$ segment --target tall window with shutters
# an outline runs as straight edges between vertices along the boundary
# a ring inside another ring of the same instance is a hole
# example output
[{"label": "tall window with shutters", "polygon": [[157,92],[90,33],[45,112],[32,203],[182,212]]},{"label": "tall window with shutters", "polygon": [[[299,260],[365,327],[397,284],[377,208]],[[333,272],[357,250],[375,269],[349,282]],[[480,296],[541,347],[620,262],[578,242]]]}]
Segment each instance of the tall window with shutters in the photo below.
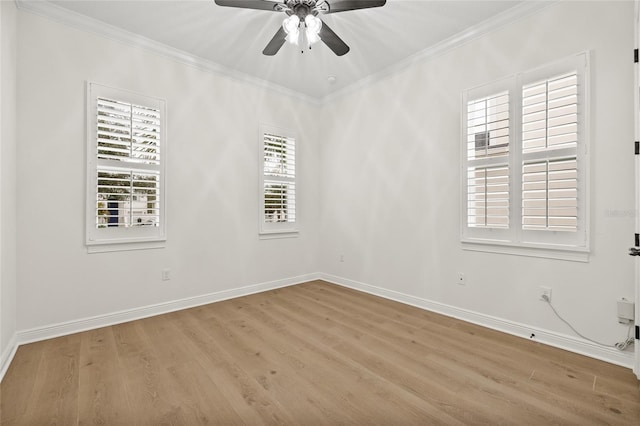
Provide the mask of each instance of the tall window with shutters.
[{"label": "tall window with shutters", "polygon": [[159,241],[165,240],[164,189],[165,134],[164,130],[165,110],[164,101],[96,84],[88,83],[87,188],[87,217],[86,242],[88,246]]},{"label": "tall window with shutters", "polygon": [[296,199],[296,139],[290,131],[266,126],[262,126],[260,139],[261,167],[260,230],[261,234],[293,234],[297,232]]},{"label": "tall window with shutters", "polygon": [[542,249],[588,252],[588,89],[588,53],[583,53],[550,65],[509,77],[494,83],[465,91],[463,117],[464,129],[462,242]]}]

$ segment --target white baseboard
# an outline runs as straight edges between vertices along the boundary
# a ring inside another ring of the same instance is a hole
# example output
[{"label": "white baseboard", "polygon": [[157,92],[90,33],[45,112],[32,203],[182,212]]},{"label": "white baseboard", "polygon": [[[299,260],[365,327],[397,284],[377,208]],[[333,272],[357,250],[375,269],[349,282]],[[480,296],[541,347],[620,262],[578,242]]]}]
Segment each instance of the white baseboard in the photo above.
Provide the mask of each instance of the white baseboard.
[{"label": "white baseboard", "polygon": [[290,278],[273,281],[186,298],[107,314],[34,328],[17,332],[17,341],[18,345],[39,341],[112,325],[172,312],[257,293],[298,284],[321,278],[319,273],[313,273]]},{"label": "white baseboard", "polygon": [[8,346],[0,356],[0,383],[14,356],[19,345],[48,339],[176,311],[298,284],[319,279],[335,284],[445,315],[492,329],[527,339],[531,334],[535,334],[535,341],[632,369],[634,365],[634,354],[630,352],[622,352],[612,348],[603,347],[581,339],[549,331],[444,304],[332,275],[321,273],[313,273],[290,278],[246,286],[122,311],[20,331],[13,336]]},{"label": "white baseboard", "polygon": [[[434,312],[530,340],[534,340],[538,342],[628,368],[632,369],[635,362],[634,353],[598,345],[576,337],[566,335],[487,315],[445,304],[428,300],[344,278],[328,274],[320,274],[320,279],[338,285],[346,287]],[[536,337],[531,339],[532,333]]]},{"label": "white baseboard", "polygon": [[16,333],[11,338],[8,345],[2,353],[0,353],[0,383],[1,383],[16,353],[18,346]]}]

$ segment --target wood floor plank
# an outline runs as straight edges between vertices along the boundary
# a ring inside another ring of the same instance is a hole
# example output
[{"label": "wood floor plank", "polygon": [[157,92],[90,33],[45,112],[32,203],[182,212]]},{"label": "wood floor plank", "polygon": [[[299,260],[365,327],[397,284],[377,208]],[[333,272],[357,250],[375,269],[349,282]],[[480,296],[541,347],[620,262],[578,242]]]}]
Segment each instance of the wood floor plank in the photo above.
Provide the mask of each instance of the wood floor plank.
[{"label": "wood floor plank", "polygon": [[[324,416],[326,423],[337,424],[348,422],[352,419],[351,413],[356,412],[355,418],[364,419],[368,414],[368,403],[352,405],[352,399],[354,398],[352,386],[337,387],[337,382],[340,378],[339,374],[327,363],[330,359],[323,353],[322,349],[309,342],[308,337],[297,333],[259,307],[244,303],[241,298],[230,302],[235,306],[228,308],[236,310],[236,316],[240,315],[248,320],[241,319],[232,322],[233,326],[240,327],[247,336],[259,343],[261,350],[260,355],[281,366],[278,370],[276,366],[271,372],[278,374],[293,375],[302,382],[302,388],[312,387],[314,391],[311,393],[301,392]],[[300,393],[300,388],[296,386],[287,389],[286,393]]]},{"label": "wood floor plank", "polygon": [[210,333],[211,324],[200,321],[197,317],[197,310],[193,310],[189,315],[185,315],[179,325],[189,338],[192,347],[200,351],[208,358],[211,365],[215,367],[215,373],[216,385],[223,390],[229,403],[234,410],[243,420],[244,424],[280,424],[294,421],[283,409],[278,401],[272,401],[267,391],[245,371],[248,366],[241,363],[238,358],[239,354],[235,348],[225,348],[224,341],[219,340],[216,331]]},{"label": "wood floor plank", "polygon": [[[346,413],[353,411],[356,407],[360,409],[359,416],[374,414],[378,411],[383,410],[385,405],[390,405],[389,397],[384,397],[379,400],[371,398],[365,401],[359,400],[353,405],[353,397],[362,393],[363,389],[359,386],[353,386],[351,383],[362,382],[362,376],[367,373],[356,364],[339,356],[335,351],[330,349],[324,345],[314,344],[304,335],[309,333],[302,324],[296,324],[296,326],[302,325],[302,333],[297,333],[294,326],[284,330],[280,330],[280,336],[283,340],[282,344],[290,347],[294,347],[299,357],[304,360],[304,366],[297,370],[297,375],[304,378],[305,382],[297,389],[307,389],[312,386],[317,395],[328,401],[333,405],[344,403],[352,404],[337,413]],[[258,324],[269,323],[268,316],[265,312],[250,312],[252,307],[248,306],[244,313],[257,314],[260,319],[253,330],[247,330],[251,333],[260,333]],[[329,415],[333,411],[329,408],[323,407],[324,414]],[[279,336],[270,336],[271,341],[277,340]],[[369,421],[373,422],[378,418],[374,415]],[[323,371],[323,376],[318,376],[317,371]],[[298,365],[302,364],[301,360],[296,360]],[[323,384],[322,392],[318,392]],[[425,418],[424,414],[421,418]]]},{"label": "wood floor plank", "polygon": [[233,408],[216,382],[218,376],[216,367],[212,369],[205,354],[199,349],[189,347],[189,341],[176,324],[185,315],[190,315],[189,312],[177,312],[159,317],[155,328],[149,332],[147,337],[155,348],[159,358],[165,365],[175,389],[174,400],[183,406],[190,419],[188,424],[242,424],[243,420]]},{"label": "wood floor plank", "polygon": [[[388,373],[389,368],[385,368],[385,362],[392,361],[394,378],[388,376],[384,377],[403,386],[413,381],[413,375],[407,373],[401,379],[397,374],[403,370],[401,366],[405,366],[416,376],[428,376],[430,380],[428,385],[416,392],[424,397],[429,395],[429,390],[433,393],[432,398],[444,399],[441,403],[444,412],[447,407],[455,406],[455,401],[459,398],[459,394],[462,389],[474,388],[478,390],[483,390],[492,384],[490,379],[483,375],[476,375],[475,382],[468,373],[455,380],[456,375],[456,369],[442,369],[440,365],[437,369],[419,359],[427,355],[418,354],[417,358],[413,359],[404,351],[398,351],[397,347],[406,347],[389,344],[368,334],[366,330],[356,331],[346,324],[342,324],[341,330],[351,330],[352,334],[345,339],[338,350],[345,356],[361,360],[365,365],[374,366],[372,373],[384,375]],[[495,396],[484,393],[477,392],[471,403],[473,414],[469,415],[457,406],[451,411],[452,415],[462,416],[463,420],[468,420],[473,416],[474,422],[483,421],[488,422],[489,416],[494,421],[498,420],[501,414],[509,412],[504,410],[484,412],[485,418],[482,417],[484,407],[496,408],[496,401],[483,401],[483,396]],[[367,354],[362,348],[375,347],[375,353]],[[358,344],[354,346],[348,343],[349,338],[354,338],[358,340]],[[334,312],[325,312],[318,316],[330,318]],[[441,385],[439,390],[435,393],[434,381],[439,381]],[[522,398],[521,405],[527,405],[526,399]],[[450,389],[453,393],[447,395],[446,389]],[[290,305],[289,310],[295,310]],[[545,418],[537,421],[549,420]],[[401,345],[407,342],[403,341]]]},{"label": "wood floor plank", "polygon": [[[277,373],[286,370],[285,364],[278,353],[274,351],[271,345],[259,342],[250,335],[243,321],[224,321],[225,310],[221,309],[215,316],[207,318],[208,330],[209,334],[226,347],[233,347],[236,360],[245,366],[245,371],[268,395],[274,405],[278,405],[279,409],[287,413],[290,419],[303,418],[310,423],[317,424],[323,421],[323,408],[316,399],[311,404],[303,392],[298,391],[306,385],[298,375]],[[287,400],[286,406],[279,403],[280,400]]]},{"label": "wood floor plank", "polygon": [[[41,344],[29,344],[19,347],[13,361],[4,378],[0,387],[0,424],[7,425],[19,424],[19,422],[26,414],[35,391],[36,374],[22,375],[21,372],[27,371],[29,372],[38,371],[42,358],[45,345]],[[11,395],[3,395],[3,392],[11,392]]]},{"label": "wood floor plank", "polygon": [[174,394],[173,385],[164,365],[146,339],[145,335],[148,328],[152,327],[153,321],[149,319],[145,319],[115,326],[114,332],[116,336],[116,349],[123,355],[119,357],[120,364],[123,374],[128,377],[125,388],[130,404],[135,409],[130,423],[139,424],[188,424],[182,408],[173,399]]},{"label": "wood floor plank", "polygon": [[133,408],[129,403],[125,389],[126,377],[123,376],[117,354],[112,327],[107,327],[85,332],[81,336],[79,387],[83,391],[79,393],[78,410],[78,424],[83,425],[108,424],[124,424],[127,420],[132,418]]},{"label": "wood floor plank", "polygon": [[92,424],[121,425],[232,425],[311,424],[315,425],[398,424],[508,424],[519,425],[564,424],[587,425],[595,424],[640,425],[640,384],[630,370],[426,311],[320,281],[312,282],[23,346],[19,350],[0,387],[0,425]]},{"label": "wood floor plank", "polygon": [[[564,355],[565,351],[558,350],[469,324],[465,324],[464,329],[474,329],[466,339],[445,340],[436,341],[434,347],[447,347],[446,353],[441,353],[440,359],[446,361],[455,360],[454,367],[466,367],[467,375],[471,371],[476,371],[479,376],[499,382],[510,381],[511,391],[508,399],[514,399],[519,396],[521,400],[518,405],[521,410],[525,408],[529,400],[547,404],[540,406],[548,412],[554,411],[554,406],[560,403],[565,407],[565,414],[571,410],[579,416],[574,421],[591,421],[595,418],[605,422],[618,422],[620,412],[635,413],[633,407],[637,405],[637,401],[631,403],[631,407],[623,400],[616,400],[614,406],[605,406],[596,403],[605,401],[605,395],[589,391],[592,387],[594,375],[544,358],[529,356],[523,348],[541,348],[549,355],[555,353]],[[525,385],[522,379],[524,372],[528,372],[519,367],[540,365],[541,360],[545,365],[538,369],[548,375],[543,382],[546,386],[544,394],[530,388],[530,384],[538,381],[540,373],[531,381]],[[496,347],[484,348],[476,333],[486,335],[491,335],[507,342],[506,344],[498,342]],[[583,391],[583,398],[577,403],[571,398],[567,399],[557,396],[575,393]],[[410,335],[418,339],[420,334],[425,332],[434,324],[423,325],[418,333],[413,330],[409,330]],[[345,298],[331,304],[338,304],[341,312],[357,308],[346,305]],[[395,328],[395,336],[385,336],[391,340],[402,335],[405,327]],[[362,328],[383,330],[386,325],[378,322],[379,326],[372,328],[365,322]],[[465,355],[461,357],[455,354],[468,352],[471,346],[473,350],[473,359]],[[335,319],[339,316],[339,312],[324,312]],[[438,339],[438,334],[431,334],[428,340]],[[322,298],[315,298],[319,305],[323,303]],[[434,362],[438,361],[431,353],[430,357]],[[354,319],[350,324],[358,324],[358,320]],[[536,394],[536,399],[530,399],[532,393]],[[305,292],[301,292],[297,297],[304,297]],[[332,309],[331,305],[325,305],[326,309]],[[396,341],[400,345],[407,343],[402,341]],[[634,393],[637,400],[637,385]],[[470,359],[471,363],[465,362],[465,358]],[[481,367],[486,364],[490,369]],[[446,333],[440,337],[446,339]],[[520,378],[512,381],[511,377]],[[403,305],[395,304],[401,309]]]},{"label": "wood floor plank", "polygon": [[[368,339],[366,333],[355,331],[349,327],[340,326],[330,317],[313,311],[317,308],[313,304],[305,305],[295,305],[289,295],[277,303],[278,297],[271,296],[272,308],[280,310],[279,314],[289,319],[288,322],[297,324],[313,335],[322,335],[324,340],[320,344],[332,347],[333,354],[339,358],[349,360],[369,376],[378,379],[379,392],[384,395],[391,389],[395,392],[408,392],[411,396],[422,399],[421,405],[425,407],[436,406],[441,413],[439,417],[448,424],[454,423],[456,418],[467,418],[467,409],[463,407],[449,410],[450,405],[444,396],[448,396],[451,400],[458,399],[455,392],[456,384],[451,382],[449,377],[439,377],[439,386],[437,385],[439,372],[435,371],[424,372],[420,370],[423,366],[418,362],[413,365],[408,366],[409,371],[402,375],[403,367],[394,357],[397,353],[397,347],[386,345],[382,342]],[[420,386],[414,378],[421,374],[428,374],[430,378],[429,386]],[[383,398],[376,406],[389,406],[388,409],[393,410],[393,406]],[[397,379],[392,381],[387,374],[393,374]],[[474,418],[480,418],[479,412],[474,412]],[[353,340],[357,340],[357,344],[351,344]],[[439,419],[433,418],[434,423]]]},{"label": "wood floor plank", "polygon": [[[37,370],[29,373],[35,375],[34,391],[25,415],[16,424],[41,425],[56,425],[77,424],[77,413],[79,386],[79,371],[80,335],[76,334],[49,340],[42,342],[43,346],[42,358]],[[3,397],[7,396],[3,391]]]}]

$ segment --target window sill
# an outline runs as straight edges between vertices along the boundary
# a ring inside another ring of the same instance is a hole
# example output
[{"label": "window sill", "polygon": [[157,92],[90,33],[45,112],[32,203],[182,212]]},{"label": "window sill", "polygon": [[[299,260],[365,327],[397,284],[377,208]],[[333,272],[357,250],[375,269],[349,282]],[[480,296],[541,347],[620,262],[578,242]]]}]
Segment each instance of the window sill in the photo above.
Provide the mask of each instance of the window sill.
[{"label": "window sill", "polygon": [[95,253],[116,252],[123,251],[144,250],[165,248],[166,244],[166,240],[161,240],[159,241],[145,241],[123,242],[95,243],[91,244],[87,244],[87,253],[91,254]]},{"label": "window sill", "polygon": [[282,230],[280,231],[263,231],[259,233],[259,239],[263,240],[273,239],[292,238],[296,238],[299,236],[299,232],[296,230],[290,230],[288,231]]},{"label": "window sill", "polygon": [[462,240],[462,250],[521,256],[543,258],[568,261],[581,262],[589,263],[589,257],[590,253],[588,248],[527,244],[517,244],[495,241],[471,240]]}]

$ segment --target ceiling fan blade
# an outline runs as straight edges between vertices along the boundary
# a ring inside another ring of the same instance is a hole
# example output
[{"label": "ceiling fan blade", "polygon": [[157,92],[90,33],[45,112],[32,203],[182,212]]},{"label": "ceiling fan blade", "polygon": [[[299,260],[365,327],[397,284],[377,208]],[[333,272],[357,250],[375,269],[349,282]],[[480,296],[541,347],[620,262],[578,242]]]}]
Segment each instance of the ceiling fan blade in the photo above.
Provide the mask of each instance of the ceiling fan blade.
[{"label": "ceiling fan blade", "polygon": [[276,54],[285,42],[287,34],[281,25],[279,29],[276,33],[271,40],[264,49],[262,53],[268,56],[272,56]]},{"label": "ceiling fan blade", "polygon": [[241,8],[262,10],[273,11],[278,11],[277,7],[282,5],[282,2],[263,0],[215,0],[215,3],[219,6],[232,7]]},{"label": "ceiling fan blade", "polygon": [[341,56],[347,53],[350,49],[348,45],[327,25],[323,21],[321,29],[319,33],[321,39],[337,56]]},{"label": "ceiling fan blade", "polygon": [[322,13],[328,14],[360,9],[379,7],[386,5],[386,0],[326,0],[325,4],[328,4],[329,10]]}]

